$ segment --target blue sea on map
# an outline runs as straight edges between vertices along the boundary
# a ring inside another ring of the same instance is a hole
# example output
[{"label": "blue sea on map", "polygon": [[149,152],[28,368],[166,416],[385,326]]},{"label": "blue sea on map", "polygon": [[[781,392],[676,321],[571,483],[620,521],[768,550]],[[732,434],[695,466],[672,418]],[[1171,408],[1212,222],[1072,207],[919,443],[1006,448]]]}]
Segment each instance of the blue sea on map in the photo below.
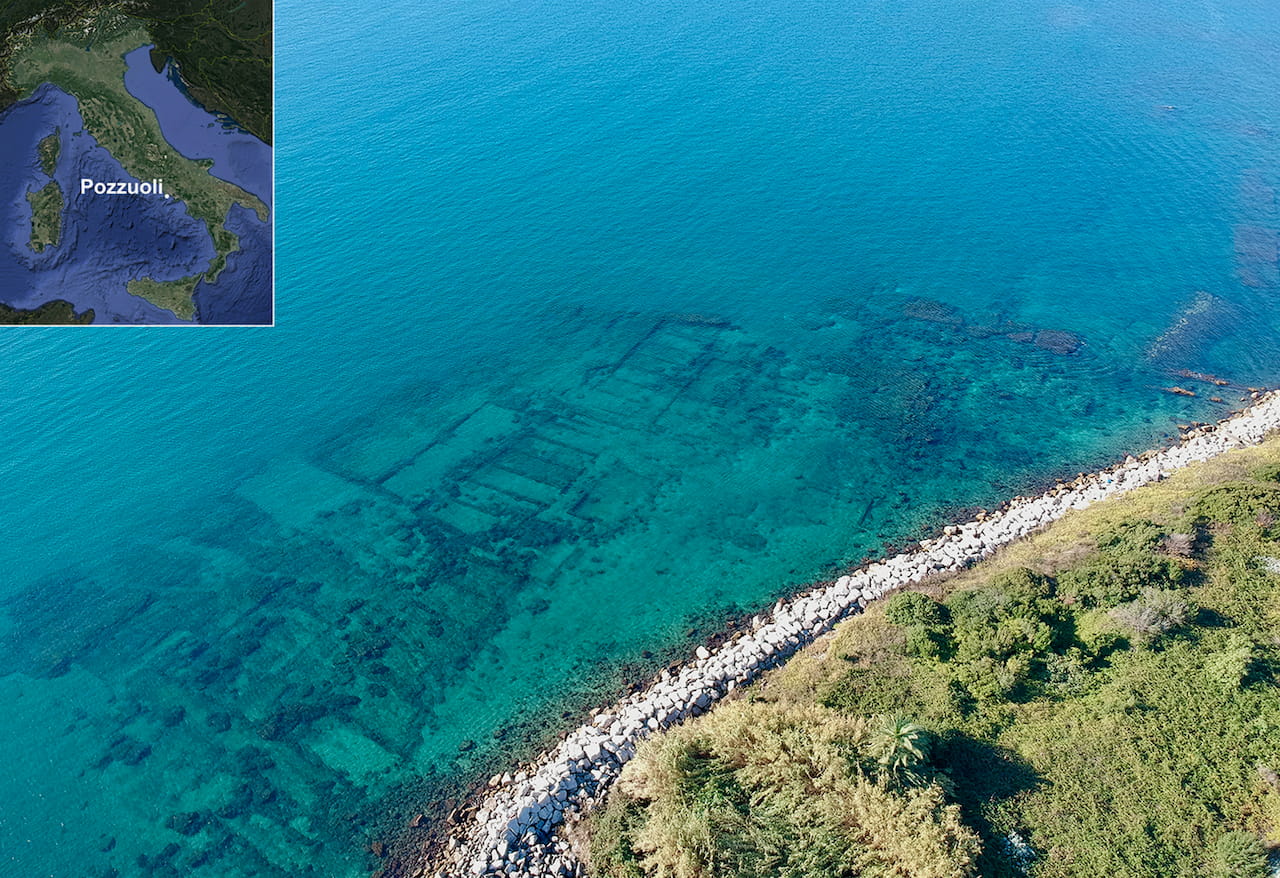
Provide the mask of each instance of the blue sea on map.
[{"label": "blue sea on map", "polygon": [[[1258,386],[1279,384],[1280,14],[1264,0],[1030,0],[605,2],[554,4],[467,0],[361,6],[318,0],[277,4],[277,304],[274,329],[134,333],[28,329],[2,334],[5,503],[0,505],[0,734],[13,758],[0,776],[0,875],[363,876],[379,868],[370,841],[398,842],[412,817],[462,785],[506,768],[737,616],[965,514],[1169,439],[1185,423],[1222,417]],[[1,279],[12,276],[12,218],[39,168],[0,163]],[[25,152],[70,109],[48,92],[13,134]],[[93,150],[70,139],[65,170]]]},{"label": "blue sea on map", "polygon": [[[157,280],[175,279],[199,271],[214,255],[213,244],[205,230],[176,202],[156,199],[78,198],[81,177],[112,180],[130,179],[116,160],[84,131],[74,98],[46,84],[27,100],[8,109],[0,119],[0,155],[16,157],[17,161],[0,163],[0,293],[0,302],[26,309],[57,298],[72,302],[78,313],[92,308],[103,322],[150,323],[181,323],[173,314],[127,292],[126,282],[148,273]],[[62,154],[54,174],[68,204],[61,217],[61,241],[38,254],[30,248],[31,208],[25,195],[48,182],[39,166],[35,143],[59,130]]]},{"label": "blue sea on map", "polygon": [[[215,254],[210,236],[180,203],[140,198],[79,198],[80,179],[131,180],[111,155],[84,132],[75,99],[48,84],[0,117],[0,155],[16,157],[0,171],[0,225],[6,237],[0,250],[0,302],[27,309],[56,298],[72,302],[78,312],[93,308],[96,323],[172,324],[186,322],[127,291],[127,281],[145,276],[160,281],[179,279],[202,271]],[[168,69],[157,73],[149,62],[149,45],[129,53],[125,85],[132,94],[155,111],[166,139],[187,158],[213,161],[212,173],[255,194],[270,206],[272,195],[270,146],[192,103]],[[271,221],[262,222],[253,214],[234,218],[242,233],[241,249],[228,257],[228,267],[213,285],[202,279],[195,290],[196,323],[270,324],[272,311]],[[58,129],[63,152],[55,173],[68,205],[61,218],[61,241],[38,254],[30,246],[31,210],[25,195],[48,182],[40,169],[34,144]]]}]

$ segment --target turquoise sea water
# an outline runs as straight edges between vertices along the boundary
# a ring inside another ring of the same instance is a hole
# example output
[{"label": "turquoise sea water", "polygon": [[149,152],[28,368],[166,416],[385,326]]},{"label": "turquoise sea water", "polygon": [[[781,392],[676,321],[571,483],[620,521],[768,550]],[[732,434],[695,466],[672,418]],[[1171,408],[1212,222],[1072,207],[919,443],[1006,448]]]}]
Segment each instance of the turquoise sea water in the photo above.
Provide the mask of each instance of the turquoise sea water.
[{"label": "turquoise sea water", "polygon": [[[285,1],[278,4],[277,328],[204,332],[23,330],[0,334],[4,501],[0,510],[0,734],[10,755],[0,776],[0,875],[362,875],[378,865],[363,845],[394,835],[448,781],[471,779],[554,731],[562,713],[611,696],[623,680],[684,652],[722,620],[974,506],[1116,458],[1238,404],[1243,388],[1280,377],[1276,190],[1280,177],[1280,16],[1269,2],[870,2],[387,2],[374,9]],[[1227,389],[1179,373],[1220,374]]]}]

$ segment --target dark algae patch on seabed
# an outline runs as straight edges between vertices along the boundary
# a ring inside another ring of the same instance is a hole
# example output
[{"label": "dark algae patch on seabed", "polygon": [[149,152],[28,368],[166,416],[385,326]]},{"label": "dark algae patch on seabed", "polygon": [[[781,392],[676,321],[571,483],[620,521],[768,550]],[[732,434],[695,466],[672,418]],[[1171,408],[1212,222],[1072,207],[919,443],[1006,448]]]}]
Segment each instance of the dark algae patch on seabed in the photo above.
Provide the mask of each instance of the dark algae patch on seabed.
[{"label": "dark algae patch on seabed", "polygon": [[599,878],[635,878],[659,874],[714,878],[769,874],[786,865],[795,875],[851,876],[884,858],[915,876],[1126,876],[1265,876],[1268,850],[1280,849],[1280,524],[1280,438],[1258,448],[1233,452],[1067,518],[961,575],[884,599],[712,714],[646,743],[625,770],[608,807],[589,819],[591,873]]}]

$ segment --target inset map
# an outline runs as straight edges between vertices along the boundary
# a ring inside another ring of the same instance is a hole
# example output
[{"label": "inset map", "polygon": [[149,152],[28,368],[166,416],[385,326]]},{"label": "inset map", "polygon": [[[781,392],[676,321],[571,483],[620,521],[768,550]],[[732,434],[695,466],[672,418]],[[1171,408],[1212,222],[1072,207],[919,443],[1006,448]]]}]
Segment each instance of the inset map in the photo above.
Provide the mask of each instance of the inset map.
[{"label": "inset map", "polygon": [[13,0],[0,4],[0,324],[268,325],[273,323],[272,0],[145,0],[87,3],[82,0]]}]

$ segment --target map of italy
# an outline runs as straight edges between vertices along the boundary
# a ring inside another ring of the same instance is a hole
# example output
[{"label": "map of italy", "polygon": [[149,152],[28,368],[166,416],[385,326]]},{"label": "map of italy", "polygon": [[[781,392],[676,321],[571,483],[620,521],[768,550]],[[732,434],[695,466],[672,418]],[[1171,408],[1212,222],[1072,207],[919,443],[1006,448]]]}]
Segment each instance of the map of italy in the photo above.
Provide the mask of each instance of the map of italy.
[{"label": "map of italy", "polygon": [[0,8],[0,319],[0,324],[183,324],[264,325],[273,323],[271,88],[271,0],[160,0],[129,3],[16,0]]}]

